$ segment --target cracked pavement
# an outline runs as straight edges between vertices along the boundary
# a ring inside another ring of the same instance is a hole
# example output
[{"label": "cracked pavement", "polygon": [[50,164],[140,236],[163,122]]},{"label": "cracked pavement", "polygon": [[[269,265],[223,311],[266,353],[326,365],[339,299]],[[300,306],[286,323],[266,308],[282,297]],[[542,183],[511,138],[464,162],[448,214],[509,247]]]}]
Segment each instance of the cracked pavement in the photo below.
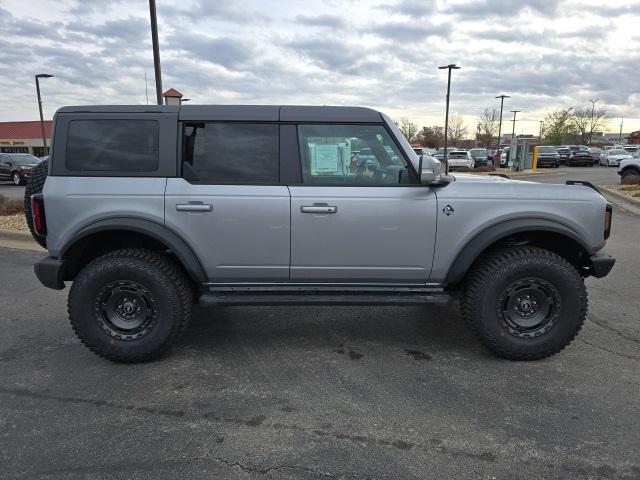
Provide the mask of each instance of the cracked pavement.
[{"label": "cracked pavement", "polygon": [[576,340],[561,353],[545,361],[520,363],[498,360],[483,350],[466,329],[456,307],[197,307],[192,327],[170,355],[147,365],[115,365],[94,356],[76,340],[66,318],[66,293],[40,287],[30,267],[39,254],[0,248],[0,326],[0,478],[6,479],[206,479],[322,479],[517,478],[640,479],[640,319],[638,297],[640,218],[616,208],[608,250],[619,259],[609,278],[587,280],[590,304],[587,322]]}]

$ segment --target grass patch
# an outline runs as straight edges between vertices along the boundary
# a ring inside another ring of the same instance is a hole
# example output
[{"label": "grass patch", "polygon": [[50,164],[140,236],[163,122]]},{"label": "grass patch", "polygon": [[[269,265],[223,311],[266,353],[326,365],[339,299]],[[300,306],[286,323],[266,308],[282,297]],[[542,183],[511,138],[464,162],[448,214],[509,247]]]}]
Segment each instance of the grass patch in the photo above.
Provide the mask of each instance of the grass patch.
[{"label": "grass patch", "polygon": [[636,191],[632,196],[638,198],[640,198],[640,191]]},{"label": "grass patch", "polygon": [[627,191],[631,192],[640,191],[640,184],[638,185],[626,185],[621,187],[621,190],[626,192]]},{"label": "grass patch", "polygon": [[23,205],[23,201],[19,199],[10,199],[4,196],[5,195],[0,195],[0,216],[9,216],[17,214],[21,214],[24,212]]}]

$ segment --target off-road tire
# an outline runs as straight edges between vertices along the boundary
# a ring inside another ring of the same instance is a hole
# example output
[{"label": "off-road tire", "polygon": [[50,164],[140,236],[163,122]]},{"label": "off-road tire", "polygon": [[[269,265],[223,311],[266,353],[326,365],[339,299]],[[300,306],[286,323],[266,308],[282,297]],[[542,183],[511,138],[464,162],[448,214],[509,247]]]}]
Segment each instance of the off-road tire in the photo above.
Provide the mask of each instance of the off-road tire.
[{"label": "off-road tire", "polygon": [[[73,329],[83,343],[94,353],[108,360],[123,363],[132,363],[149,361],[163,354],[180,338],[189,324],[194,297],[191,281],[180,265],[164,254],[155,251],[131,248],[113,251],[94,260],[79,272],[69,292],[68,303],[69,318]],[[105,321],[105,303],[101,293],[115,284],[124,285],[130,284],[141,285],[151,306],[148,310],[149,328],[142,334],[130,335],[110,329]]]},{"label": "off-road tire", "polygon": [[44,160],[35,167],[31,175],[27,180],[25,190],[23,207],[28,227],[35,241],[44,248],[47,248],[46,238],[36,235],[34,229],[31,208],[31,196],[34,194],[41,193],[48,174],[48,160]]},{"label": "off-road tire", "polygon": [[[587,295],[583,279],[573,265],[554,253],[542,248],[530,246],[519,246],[496,250],[485,255],[474,264],[467,276],[461,298],[461,309],[463,317],[475,335],[486,348],[499,357],[514,360],[539,360],[550,356],[560,351],[573,340],[583,325],[587,310]],[[513,334],[508,330],[503,311],[505,307],[501,298],[509,287],[519,280],[536,278],[544,284],[550,284],[558,294],[557,310],[547,331],[527,338]]]},{"label": "off-road tire", "polygon": [[625,178],[634,177],[640,176],[640,170],[637,169],[632,167],[633,168],[628,168],[623,171],[621,175],[621,178]]}]

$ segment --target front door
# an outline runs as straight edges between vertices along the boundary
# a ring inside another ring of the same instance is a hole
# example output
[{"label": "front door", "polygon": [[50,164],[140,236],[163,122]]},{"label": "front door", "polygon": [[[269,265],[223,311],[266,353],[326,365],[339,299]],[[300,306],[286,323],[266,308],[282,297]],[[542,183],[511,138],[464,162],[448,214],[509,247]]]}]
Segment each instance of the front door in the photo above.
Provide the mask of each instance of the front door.
[{"label": "front door", "polygon": [[434,248],[437,204],[432,189],[420,185],[403,154],[383,125],[299,125],[298,129],[303,186],[290,186],[291,200],[291,282],[317,282],[387,284],[424,284],[429,276]]},{"label": "front door", "polygon": [[182,178],[168,178],[165,199],[165,220],[167,227],[179,234],[187,241],[201,261],[211,283],[279,282],[289,281],[290,199],[287,187],[279,185],[278,124],[232,123],[187,123],[184,129]]}]

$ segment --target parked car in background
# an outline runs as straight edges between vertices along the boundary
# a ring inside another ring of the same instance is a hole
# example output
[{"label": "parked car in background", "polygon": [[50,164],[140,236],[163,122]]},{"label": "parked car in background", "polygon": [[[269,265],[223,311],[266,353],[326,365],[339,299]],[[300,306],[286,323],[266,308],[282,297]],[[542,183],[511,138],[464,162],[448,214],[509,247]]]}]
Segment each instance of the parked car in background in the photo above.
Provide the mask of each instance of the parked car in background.
[{"label": "parked car in background", "polygon": [[568,147],[564,146],[561,146],[556,148],[557,151],[559,155],[560,163],[563,164],[568,164],[571,152],[571,151]]},{"label": "parked car in background", "polygon": [[538,154],[537,167],[547,167],[558,168],[560,164],[560,156],[558,152],[555,147],[551,146],[539,146],[538,150]]},{"label": "parked car in background", "polygon": [[594,164],[599,164],[600,158],[601,155],[603,150],[601,148],[595,147],[591,147],[590,146],[589,151],[591,154],[594,161]]},{"label": "parked car in background", "polygon": [[603,152],[601,156],[599,161],[601,165],[610,166],[616,166],[620,165],[621,161],[633,158],[633,155],[623,149],[611,149]]},{"label": "parked car in background", "polygon": [[630,153],[635,157],[639,155],[640,153],[640,146],[638,145],[626,145],[622,148],[626,151]]},{"label": "parked car in background", "polygon": [[490,159],[490,153],[487,149],[483,148],[474,148],[469,151],[475,163],[475,166],[487,166]]},{"label": "parked car in background", "polygon": [[499,166],[500,166],[501,155],[502,153],[502,149],[498,149],[493,152],[492,160],[493,158],[493,164]]},{"label": "parked car in background", "polygon": [[413,149],[413,150],[418,156],[423,155],[433,156],[436,152],[437,150],[432,148],[422,147],[416,147],[411,149]]},{"label": "parked car in background", "polygon": [[618,173],[621,177],[622,182],[622,179],[631,177],[640,178],[640,158],[632,157],[634,158],[626,159],[621,161],[619,166]]},{"label": "parked car in background", "polygon": [[40,162],[38,158],[30,154],[14,153],[0,153],[0,180],[10,180],[15,186],[23,185],[29,177],[34,169]]},{"label": "parked car in background", "polygon": [[503,167],[507,167],[508,163],[508,159],[510,147],[506,147],[502,149],[500,156],[500,166]]},{"label": "parked car in background", "polygon": [[453,170],[459,168],[467,168],[471,169],[475,168],[475,162],[469,151],[465,150],[452,150],[448,156],[448,162],[450,170]]},{"label": "parked car in background", "polygon": [[568,146],[570,153],[568,163],[569,166],[574,166],[578,165],[587,166],[593,166],[594,164],[593,158],[589,152],[588,147],[584,146],[572,145]]}]

